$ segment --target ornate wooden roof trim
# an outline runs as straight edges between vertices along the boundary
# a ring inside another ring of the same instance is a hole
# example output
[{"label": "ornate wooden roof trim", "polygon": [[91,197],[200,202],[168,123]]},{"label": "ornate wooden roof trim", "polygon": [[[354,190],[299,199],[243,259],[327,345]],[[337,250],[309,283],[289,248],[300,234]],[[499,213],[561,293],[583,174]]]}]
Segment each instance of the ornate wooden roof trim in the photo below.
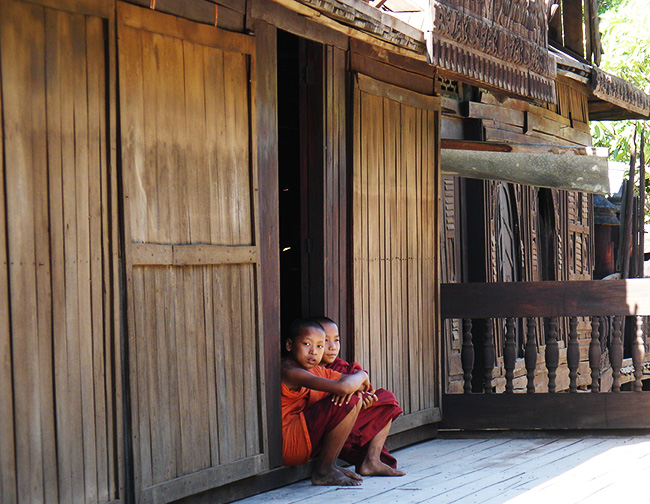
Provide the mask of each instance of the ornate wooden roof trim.
[{"label": "ornate wooden roof trim", "polygon": [[347,25],[374,35],[388,42],[420,54],[426,54],[426,46],[422,32],[406,23],[363,2],[353,2],[349,4],[344,1],[332,0],[297,0],[301,3],[313,8],[334,20]]},{"label": "ornate wooden roof trim", "polygon": [[494,3],[488,12],[485,2],[460,2],[456,0],[431,0],[432,30],[429,43],[429,55],[433,64],[471,78],[495,88],[521,96],[555,103],[555,89],[556,63],[546,44],[546,22],[542,12],[532,3],[515,0],[502,0]]},{"label": "ornate wooden roof trim", "polygon": [[465,46],[443,38],[429,32],[429,57],[432,64],[441,68],[443,75],[479,86],[503,92],[550,103],[556,103],[555,80],[555,75],[548,77],[531,71],[526,67],[509,63],[496,57],[473,50]]},{"label": "ornate wooden roof trim", "polygon": [[650,96],[635,87],[630,83],[620,78],[610,74],[596,67],[592,67],[591,84],[594,96],[604,101],[612,104],[625,110],[639,115],[639,118],[650,118]]}]

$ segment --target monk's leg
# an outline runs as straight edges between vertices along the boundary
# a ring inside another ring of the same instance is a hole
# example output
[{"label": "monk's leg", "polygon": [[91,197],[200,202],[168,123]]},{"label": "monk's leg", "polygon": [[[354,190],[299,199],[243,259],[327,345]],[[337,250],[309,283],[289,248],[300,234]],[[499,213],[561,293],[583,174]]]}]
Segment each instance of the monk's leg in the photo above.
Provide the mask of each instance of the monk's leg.
[{"label": "monk's leg", "polygon": [[357,479],[342,470],[336,465],[336,461],[343,446],[355,423],[362,404],[358,402],[341,422],[324,436],[319,455],[315,463],[311,476],[312,484],[320,485],[356,486],[361,484],[361,479]]},{"label": "monk's leg", "polygon": [[367,452],[364,460],[359,469],[359,473],[364,476],[403,476],[405,472],[392,468],[380,460],[381,453],[387,436],[389,432],[392,421],[389,421],[384,428],[380,431],[371,439],[367,445]]}]

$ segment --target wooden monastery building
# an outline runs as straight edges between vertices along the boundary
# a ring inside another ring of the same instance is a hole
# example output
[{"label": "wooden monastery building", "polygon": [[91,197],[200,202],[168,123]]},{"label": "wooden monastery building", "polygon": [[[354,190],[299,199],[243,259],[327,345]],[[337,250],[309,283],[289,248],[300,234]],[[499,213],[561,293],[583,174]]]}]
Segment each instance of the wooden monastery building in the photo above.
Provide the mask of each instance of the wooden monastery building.
[{"label": "wooden monastery building", "polygon": [[[326,315],[340,322],[345,357],[362,362],[376,385],[394,391],[405,413],[393,423],[390,445],[396,447],[435,437],[438,428],[554,428],[558,419],[539,424],[533,399],[552,411],[555,399],[577,418],[576,410],[608,413],[609,424],[596,415],[578,427],[638,427],[643,394],[492,394],[488,392],[579,390],[642,389],[645,342],[641,315],[650,315],[644,280],[596,283],[593,194],[607,192],[606,157],[591,145],[588,120],[650,117],[650,97],[597,68],[600,51],[595,0],[442,0],[99,0],[0,0],[0,501],[4,503],[139,503],[228,501],[308,476],[308,467],[282,467],[279,366],[283,327],[296,316]],[[623,316],[635,330],[628,342],[622,335]],[[623,410],[623,424],[610,420]],[[514,419],[507,412],[528,412]]]}]

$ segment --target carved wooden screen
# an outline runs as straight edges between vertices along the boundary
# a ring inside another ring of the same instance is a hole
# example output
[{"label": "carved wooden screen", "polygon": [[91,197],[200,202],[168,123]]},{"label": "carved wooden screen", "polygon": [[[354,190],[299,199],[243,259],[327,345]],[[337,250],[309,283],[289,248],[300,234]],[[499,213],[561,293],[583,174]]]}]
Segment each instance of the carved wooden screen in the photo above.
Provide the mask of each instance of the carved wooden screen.
[{"label": "carved wooden screen", "polygon": [[4,503],[71,502],[117,502],[121,499],[120,380],[115,310],[117,259],[110,167],[109,95],[107,84],[113,82],[109,67],[112,9],[109,2],[84,1],[28,2],[0,0],[0,111],[2,138],[0,142],[0,424],[0,501]]},{"label": "carved wooden screen", "polygon": [[[461,223],[460,208],[460,178],[449,175],[442,175],[441,216],[441,282],[445,283],[462,281],[461,273],[461,250],[460,227]],[[462,345],[462,330],[460,320],[456,319],[449,319],[444,321],[445,349],[445,358],[447,373],[446,393],[452,393],[463,392],[463,372],[460,362],[460,352]]]},{"label": "carved wooden screen", "polygon": [[353,241],[354,357],[368,370],[374,386],[388,388],[394,392],[404,410],[404,417],[396,422],[395,428],[429,423],[439,418],[438,402],[440,353],[438,318],[438,269],[439,245],[438,222],[439,175],[437,154],[439,99],[411,92],[357,75],[354,88]]},{"label": "carved wooden screen", "polygon": [[567,204],[568,224],[567,233],[568,255],[567,260],[568,280],[592,279],[594,259],[593,261],[594,247],[592,241],[592,235],[593,220],[590,213],[592,196],[587,193],[572,191],[565,191]]},{"label": "carved wooden screen", "polygon": [[222,31],[125,4],[118,4],[121,121],[128,299],[130,382],[136,495],[143,502],[166,502],[257,473],[266,466],[263,382],[262,328],[259,314],[256,176],[254,132],[254,41],[251,37]]}]

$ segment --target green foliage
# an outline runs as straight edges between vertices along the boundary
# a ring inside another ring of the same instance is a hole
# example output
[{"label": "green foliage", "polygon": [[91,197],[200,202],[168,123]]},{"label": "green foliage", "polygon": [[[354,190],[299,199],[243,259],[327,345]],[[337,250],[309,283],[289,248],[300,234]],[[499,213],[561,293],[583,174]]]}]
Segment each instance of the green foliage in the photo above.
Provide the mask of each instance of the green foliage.
[{"label": "green foliage", "polygon": [[[604,53],[602,59],[601,68],[609,73],[619,76],[650,95],[650,11],[648,0],[601,0],[600,4],[601,22],[600,26]],[[637,132],[637,149],[641,136],[641,132],[645,129],[646,146],[645,151],[646,162],[650,161],[650,129],[645,121],[592,121],[591,126],[594,145],[608,148],[612,160],[629,163],[633,146],[634,131]],[[650,173],[647,173],[645,183],[646,189],[650,189]]]},{"label": "green foliage", "polygon": [[622,2],[624,0],[600,0],[599,7],[598,12],[599,10],[599,15],[601,15],[608,11],[612,10],[617,9]]}]

